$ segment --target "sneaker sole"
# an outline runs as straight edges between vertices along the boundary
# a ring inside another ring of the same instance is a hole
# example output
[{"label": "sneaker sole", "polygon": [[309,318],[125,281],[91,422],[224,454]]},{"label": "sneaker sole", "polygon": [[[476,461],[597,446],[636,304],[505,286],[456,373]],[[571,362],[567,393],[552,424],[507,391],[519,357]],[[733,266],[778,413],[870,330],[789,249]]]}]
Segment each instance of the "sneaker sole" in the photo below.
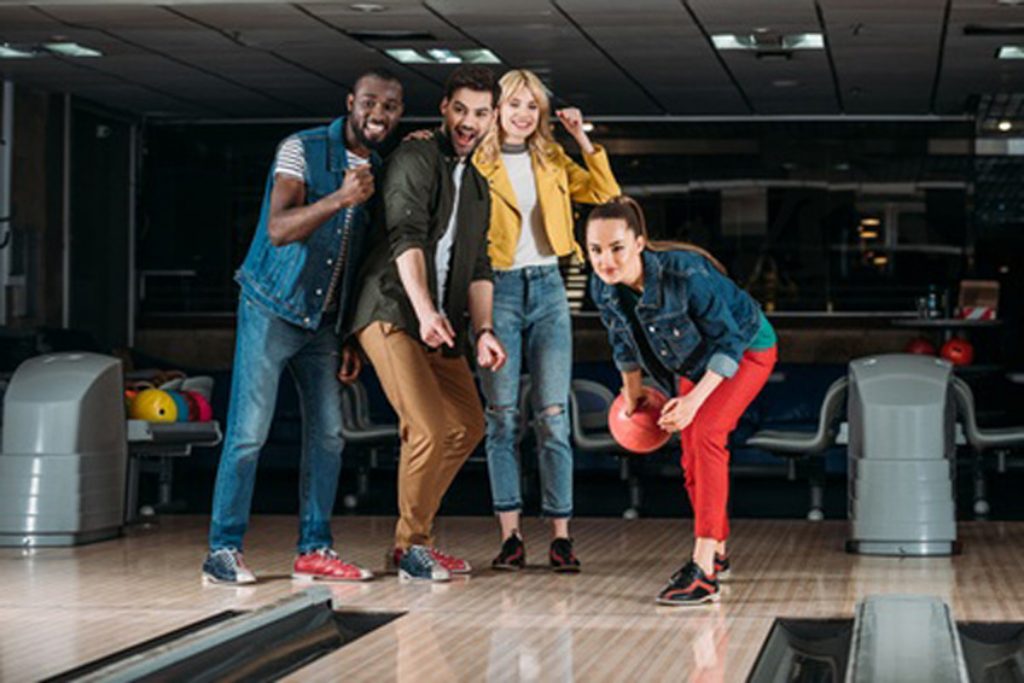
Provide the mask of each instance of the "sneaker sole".
[{"label": "sneaker sole", "polygon": [[373,575],[369,574],[359,577],[336,577],[311,574],[298,573],[292,572],[291,578],[297,581],[310,583],[315,582],[342,583],[355,583],[373,580]]},{"label": "sneaker sole", "polygon": [[257,582],[255,578],[238,581],[239,580],[234,581],[219,579],[211,575],[203,573],[202,578],[203,585],[210,585],[225,586],[229,587],[233,586],[252,585]]},{"label": "sneaker sole", "polygon": [[416,582],[439,583],[450,581],[451,576],[442,578],[424,577],[417,577],[410,574],[404,570],[399,569],[398,574],[399,580],[403,582]]},{"label": "sneaker sole", "polygon": [[500,571],[521,571],[525,567],[520,565],[499,563],[500,564],[491,564],[492,569]]},{"label": "sneaker sole", "polygon": [[679,607],[696,606],[718,602],[720,599],[721,593],[714,593],[698,600],[683,602],[662,599],[661,597],[656,597],[655,602],[658,604]]},{"label": "sneaker sole", "polygon": [[551,568],[554,573],[580,573],[582,567],[576,566],[552,566]]}]

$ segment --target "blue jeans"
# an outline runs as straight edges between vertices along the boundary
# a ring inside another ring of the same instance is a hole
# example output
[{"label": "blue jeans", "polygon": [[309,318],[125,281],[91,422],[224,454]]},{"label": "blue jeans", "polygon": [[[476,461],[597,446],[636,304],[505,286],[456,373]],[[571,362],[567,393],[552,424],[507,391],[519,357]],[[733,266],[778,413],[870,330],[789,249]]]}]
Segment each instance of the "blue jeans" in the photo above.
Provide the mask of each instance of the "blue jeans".
[{"label": "blue jeans", "polygon": [[332,545],[330,521],[338,483],[343,445],[341,433],[341,388],[336,375],[339,368],[340,343],[333,329],[333,320],[325,320],[317,330],[305,330],[282,320],[243,296],[239,302],[235,356],[226,433],[218,469],[214,494],[209,542],[211,551],[226,547],[240,548],[248,523],[259,455],[266,440],[274,413],[280,376],[287,366],[298,388],[302,421],[302,448],[299,484],[299,532],[298,551],[302,553]]},{"label": "blue jeans", "polygon": [[493,502],[495,512],[518,511],[522,508],[518,451],[520,436],[520,376],[524,363],[531,377],[530,406],[533,412],[542,490],[542,511],[545,517],[566,518],[572,516],[573,496],[572,488],[573,454],[569,439],[568,397],[570,388],[572,360],[572,330],[566,293],[557,265],[494,272],[494,328],[508,354],[508,362],[497,372],[480,372],[481,384],[487,403],[486,415],[487,431],[486,449]]}]

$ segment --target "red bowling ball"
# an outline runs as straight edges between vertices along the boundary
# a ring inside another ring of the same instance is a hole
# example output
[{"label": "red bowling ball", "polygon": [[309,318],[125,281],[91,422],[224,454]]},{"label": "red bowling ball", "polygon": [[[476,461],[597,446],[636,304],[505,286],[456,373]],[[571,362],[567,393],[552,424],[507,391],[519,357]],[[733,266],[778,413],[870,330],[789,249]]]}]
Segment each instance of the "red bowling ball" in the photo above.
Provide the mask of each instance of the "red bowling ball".
[{"label": "red bowling ball", "polygon": [[970,342],[961,338],[953,338],[944,343],[941,349],[941,356],[957,366],[966,366],[973,362],[974,356],[974,349]]},{"label": "red bowling ball", "polygon": [[930,341],[922,337],[918,337],[911,340],[907,345],[905,349],[907,353],[913,354],[930,355],[936,355],[936,348]]},{"label": "red bowling ball", "polygon": [[620,446],[634,453],[641,454],[651,453],[661,448],[671,438],[671,434],[658,426],[662,408],[668,399],[662,392],[650,387],[645,387],[645,399],[631,416],[627,416],[625,410],[625,401],[621,393],[613,402],[608,413],[608,426],[613,437]]}]

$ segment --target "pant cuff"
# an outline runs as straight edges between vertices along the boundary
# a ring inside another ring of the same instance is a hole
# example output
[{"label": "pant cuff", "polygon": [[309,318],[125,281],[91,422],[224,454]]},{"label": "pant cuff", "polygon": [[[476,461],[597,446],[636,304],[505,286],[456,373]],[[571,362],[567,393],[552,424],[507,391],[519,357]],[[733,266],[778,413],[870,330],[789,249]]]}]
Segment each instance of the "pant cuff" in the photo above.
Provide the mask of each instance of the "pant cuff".
[{"label": "pant cuff", "polygon": [[493,504],[493,509],[495,513],[508,512],[522,512],[522,503],[500,504]]}]

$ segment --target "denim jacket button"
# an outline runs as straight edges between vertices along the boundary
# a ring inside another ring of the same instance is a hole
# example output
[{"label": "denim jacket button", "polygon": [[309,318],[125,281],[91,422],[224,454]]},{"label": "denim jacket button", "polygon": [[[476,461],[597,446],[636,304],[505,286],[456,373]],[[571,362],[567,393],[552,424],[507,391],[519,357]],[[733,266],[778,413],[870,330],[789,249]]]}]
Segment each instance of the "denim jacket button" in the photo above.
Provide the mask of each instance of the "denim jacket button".
[{"label": "denim jacket button", "polygon": [[308,317],[303,318],[303,322],[307,325],[309,325],[311,321],[312,320]]},{"label": "denim jacket button", "polygon": [[319,289],[316,289],[315,293],[317,296],[321,296],[322,294],[322,289],[318,288]]},{"label": "denim jacket button", "polygon": [[656,331],[656,327],[652,325],[653,326],[649,326],[649,331],[653,333],[654,332]]},{"label": "denim jacket button", "polygon": [[333,259],[329,258],[326,260],[326,264],[329,266],[333,264]]},{"label": "denim jacket button", "polygon": [[681,335],[680,331],[678,329],[674,328],[673,329],[673,335],[676,337],[680,337]]},{"label": "denim jacket button", "polygon": [[666,356],[668,355],[666,350],[662,349],[660,352],[660,353],[662,356]]}]

